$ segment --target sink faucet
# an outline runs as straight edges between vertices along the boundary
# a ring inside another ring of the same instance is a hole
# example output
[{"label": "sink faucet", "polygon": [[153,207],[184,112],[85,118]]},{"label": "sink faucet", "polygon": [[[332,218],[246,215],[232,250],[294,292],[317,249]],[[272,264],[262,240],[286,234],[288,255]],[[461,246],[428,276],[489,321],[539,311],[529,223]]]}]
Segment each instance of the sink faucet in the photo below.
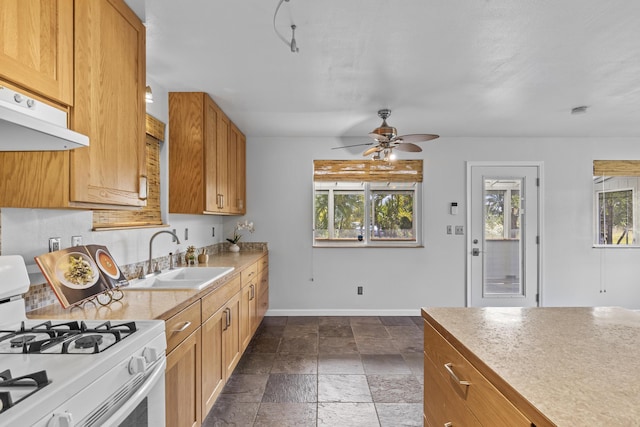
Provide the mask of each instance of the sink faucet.
[{"label": "sink faucet", "polygon": [[157,267],[154,271],[152,264],[153,263],[152,258],[152,245],[154,238],[158,235],[163,233],[167,233],[173,236],[176,240],[178,244],[180,244],[180,240],[176,234],[170,231],[166,230],[162,230],[157,232],[151,237],[149,244],[149,258],[148,262],[149,264],[147,274],[146,276],[152,275],[160,271]]}]

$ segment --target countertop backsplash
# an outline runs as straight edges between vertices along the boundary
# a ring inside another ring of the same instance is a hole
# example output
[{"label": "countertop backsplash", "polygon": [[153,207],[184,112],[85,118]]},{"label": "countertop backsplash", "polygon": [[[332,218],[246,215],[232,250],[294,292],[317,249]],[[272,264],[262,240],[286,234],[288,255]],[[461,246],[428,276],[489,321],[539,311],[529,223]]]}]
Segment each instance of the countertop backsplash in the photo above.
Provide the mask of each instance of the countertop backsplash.
[{"label": "countertop backsplash", "polygon": [[[32,284],[27,293],[23,295],[27,312],[53,304],[59,304],[57,299],[47,282],[40,284]],[[137,278],[142,268],[146,271],[148,260],[144,260],[131,264],[123,265],[119,265],[120,269],[129,280]],[[267,243],[263,242],[238,242],[241,251],[267,251]],[[206,247],[208,254],[213,257],[220,252],[228,252],[229,243],[225,242],[212,245]],[[169,268],[169,255],[160,257],[153,258],[153,262],[158,264],[159,268],[162,270]],[[182,266],[186,265],[184,258],[184,252],[173,254],[175,266]],[[197,248],[197,253],[200,254],[204,248]]]}]

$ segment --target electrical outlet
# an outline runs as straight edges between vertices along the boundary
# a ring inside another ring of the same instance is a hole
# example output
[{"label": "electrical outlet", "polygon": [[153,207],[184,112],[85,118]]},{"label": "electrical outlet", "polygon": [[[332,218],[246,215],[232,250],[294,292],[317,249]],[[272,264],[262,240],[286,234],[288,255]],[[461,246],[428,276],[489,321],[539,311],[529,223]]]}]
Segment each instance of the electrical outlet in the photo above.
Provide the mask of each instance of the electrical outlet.
[{"label": "electrical outlet", "polygon": [[59,237],[52,237],[54,238],[49,238],[49,252],[52,252],[57,251],[61,249],[61,238]]},{"label": "electrical outlet", "polygon": [[[172,237],[172,242],[177,242],[177,241],[176,237]],[[177,235],[176,233],[176,229],[172,229],[172,232],[176,235]]]},{"label": "electrical outlet", "polygon": [[215,227],[212,227],[212,237],[215,237]]},{"label": "electrical outlet", "polygon": [[73,247],[77,246],[81,246],[83,241],[82,236],[72,236],[71,239],[71,246]]},{"label": "electrical outlet", "polygon": [[188,240],[188,236],[189,236],[188,232],[188,228],[185,228],[184,235],[184,239],[185,241]]},{"label": "electrical outlet", "polygon": [[453,234],[452,233],[452,225],[447,225],[446,228],[446,233],[449,235]]},{"label": "electrical outlet", "polygon": [[357,294],[359,295],[363,295],[363,286],[358,286],[357,289]]},{"label": "electrical outlet", "polygon": [[458,235],[463,235],[464,233],[464,227],[462,226],[455,226],[455,234]]}]

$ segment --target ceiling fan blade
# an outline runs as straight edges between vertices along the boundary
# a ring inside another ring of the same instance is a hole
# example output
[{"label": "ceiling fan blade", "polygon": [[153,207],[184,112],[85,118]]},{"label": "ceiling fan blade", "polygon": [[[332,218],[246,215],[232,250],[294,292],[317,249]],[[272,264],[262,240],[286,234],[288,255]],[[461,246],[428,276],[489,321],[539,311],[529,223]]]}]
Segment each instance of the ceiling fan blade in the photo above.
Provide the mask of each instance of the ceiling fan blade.
[{"label": "ceiling fan blade", "polygon": [[400,151],[411,152],[421,152],[422,148],[415,144],[408,142],[403,142],[401,143],[396,143],[398,144],[393,147],[396,149]]},{"label": "ceiling fan blade", "polygon": [[389,142],[389,139],[382,135],[378,134],[374,132],[372,132],[367,135],[379,142]]},{"label": "ceiling fan blade", "polygon": [[368,142],[370,143],[365,143],[350,145],[342,146],[338,147],[334,147],[331,149],[341,149],[353,147],[362,146],[372,145],[375,143],[373,142]]},{"label": "ceiling fan blade", "polygon": [[374,146],[376,147],[372,147],[366,150],[363,154],[364,157],[368,156],[373,153],[377,151],[380,151],[380,146]]},{"label": "ceiling fan blade", "polygon": [[409,143],[423,142],[439,138],[439,135],[431,134],[406,134],[408,135],[404,135],[397,137],[397,140],[402,140],[402,142]]}]

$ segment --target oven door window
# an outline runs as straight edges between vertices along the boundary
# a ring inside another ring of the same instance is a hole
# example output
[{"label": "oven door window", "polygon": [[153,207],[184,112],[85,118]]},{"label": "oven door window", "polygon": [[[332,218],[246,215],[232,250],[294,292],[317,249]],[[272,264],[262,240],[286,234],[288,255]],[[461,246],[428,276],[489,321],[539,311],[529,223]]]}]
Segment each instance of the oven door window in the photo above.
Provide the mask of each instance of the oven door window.
[{"label": "oven door window", "polygon": [[150,427],[149,421],[148,410],[148,398],[144,398],[132,411],[127,417],[118,427]]}]

